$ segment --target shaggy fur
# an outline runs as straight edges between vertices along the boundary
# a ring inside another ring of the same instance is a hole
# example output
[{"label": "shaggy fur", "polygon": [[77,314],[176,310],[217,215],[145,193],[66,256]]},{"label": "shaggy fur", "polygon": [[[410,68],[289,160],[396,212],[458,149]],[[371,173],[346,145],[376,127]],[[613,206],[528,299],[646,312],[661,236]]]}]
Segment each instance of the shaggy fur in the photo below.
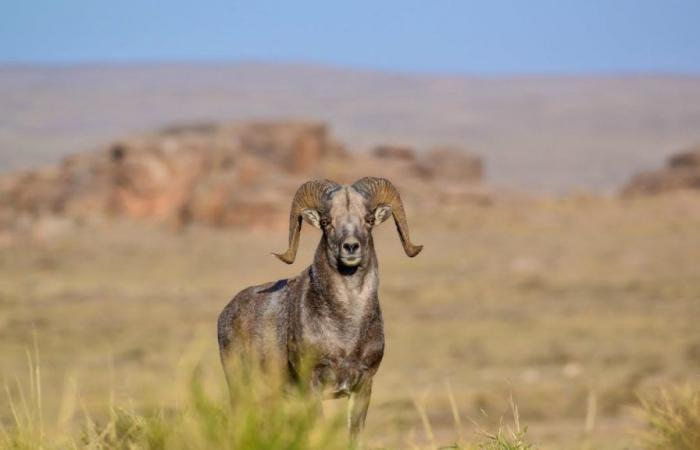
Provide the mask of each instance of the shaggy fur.
[{"label": "shaggy fur", "polygon": [[[218,337],[222,360],[228,378],[232,372],[226,365],[234,353],[254,358],[264,365],[275,364],[291,381],[305,383],[320,395],[333,398],[349,397],[351,403],[348,424],[353,440],[363,427],[369,403],[373,378],[383,357],[384,347],[383,322],[378,297],[378,265],[371,233],[372,227],[387,219],[392,211],[388,204],[374,205],[368,194],[352,186],[314,184],[320,193],[312,208],[293,208],[290,227],[295,230],[296,213],[323,231],[312,265],[296,277],[247,288],[235,296],[221,313],[218,323]],[[300,365],[313,357],[312,371],[307,379],[301,379]],[[290,234],[290,243],[299,238]],[[300,190],[309,188],[307,183]]]}]

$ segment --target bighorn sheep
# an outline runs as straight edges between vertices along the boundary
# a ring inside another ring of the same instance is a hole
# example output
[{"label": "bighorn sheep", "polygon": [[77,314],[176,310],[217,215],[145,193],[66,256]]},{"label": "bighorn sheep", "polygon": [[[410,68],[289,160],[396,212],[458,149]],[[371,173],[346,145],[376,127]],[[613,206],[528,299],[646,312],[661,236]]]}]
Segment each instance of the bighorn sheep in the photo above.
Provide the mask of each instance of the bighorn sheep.
[{"label": "bighorn sheep", "polygon": [[[373,227],[393,215],[405,253],[410,257],[416,256],[423,247],[411,243],[402,201],[396,188],[387,179],[366,177],[350,185],[340,185],[329,180],[305,182],[297,191],[292,202],[289,223],[289,248],[284,254],[274,254],[288,265],[295,261],[303,219],[323,232],[313,263],[298,276],[248,288],[237,294],[223,310],[218,321],[218,339],[222,362],[228,379],[233,373],[229,366],[232,356],[244,353],[260,362],[277,364],[290,381],[308,384],[314,393],[332,398],[350,397],[348,424],[351,438],[355,440],[363,427],[370,400],[372,381],[382,359],[384,351],[383,321],[378,298],[378,265],[371,232]],[[313,359],[308,379],[301,379],[300,365],[309,357]]]}]

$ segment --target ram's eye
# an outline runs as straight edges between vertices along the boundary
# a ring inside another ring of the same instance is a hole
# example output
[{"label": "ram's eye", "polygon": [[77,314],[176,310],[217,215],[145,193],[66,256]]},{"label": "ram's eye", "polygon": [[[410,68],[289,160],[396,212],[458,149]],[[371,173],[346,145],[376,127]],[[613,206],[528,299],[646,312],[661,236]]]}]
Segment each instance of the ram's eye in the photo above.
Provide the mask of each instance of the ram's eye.
[{"label": "ram's eye", "polygon": [[374,214],[368,214],[365,218],[367,225],[372,226],[375,224],[375,219]]},{"label": "ram's eye", "polygon": [[320,224],[322,228],[326,228],[329,224],[329,223],[328,219],[324,218],[323,217],[320,221]]}]

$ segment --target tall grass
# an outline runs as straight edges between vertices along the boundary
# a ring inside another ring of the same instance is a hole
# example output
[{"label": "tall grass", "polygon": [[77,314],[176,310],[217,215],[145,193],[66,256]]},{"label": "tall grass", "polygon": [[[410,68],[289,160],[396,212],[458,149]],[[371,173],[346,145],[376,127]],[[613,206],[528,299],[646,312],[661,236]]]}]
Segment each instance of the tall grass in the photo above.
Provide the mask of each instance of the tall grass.
[{"label": "tall grass", "polygon": [[[188,370],[184,385],[173,387],[184,391],[183,400],[173,407],[161,407],[145,412],[111,404],[107,416],[95,418],[84,413],[82,419],[76,413],[77,393],[69,388],[56,417],[47,419],[42,399],[41,367],[36,349],[34,354],[28,353],[28,377],[24,383],[17,378],[4,387],[11,415],[9,422],[0,424],[0,449],[15,450],[41,449],[46,450],[70,449],[99,450],[207,450],[211,449],[236,450],[344,450],[349,448],[344,414],[322,415],[317,399],[302,389],[289,389],[278,374],[247,368],[231,378],[229,388],[209,389],[200,365],[195,365]],[[533,450],[525,440],[526,429],[521,429],[516,405],[511,401],[515,429],[501,426],[496,433],[481,432],[481,440],[475,443],[462,442],[461,424],[455,398],[450,395],[455,422],[460,437],[459,442],[447,447],[438,447],[430,434],[430,449],[444,448],[472,450]],[[417,404],[417,409],[428,431],[430,427],[426,412]],[[211,393],[218,390],[220,395]]]},{"label": "tall grass", "polygon": [[425,434],[430,444],[428,448],[434,450],[460,449],[465,450],[535,450],[534,446],[526,440],[527,427],[521,427],[518,408],[511,393],[510,400],[510,411],[512,418],[512,424],[506,424],[502,416],[497,430],[493,432],[486,430],[476,422],[472,420],[478,431],[479,438],[474,442],[469,442],[464,439],[464,428],[458,406],[450,384],[446,382],[445,386],[455,429],[458,440],[450,446],[439,446],[436,442],[427,412],[420,402],[414,398],[414,403],[424,429]]},{"label": "tall grass", "polygon": [[195,371],[190,380],[189,399],[186,405],[177,411],[158,410],[152,414],[142,415],[116,408],[107,422],[101,425],[93,423],[84,431],[78,446],[97,449],[234,449],[241,450],[254,449],[311,450],[348,448],[344,435],[343,422],[335,418],[324,419],[319,416],[316,404],[306,396],[297,392],[261,396],[262,377],[255,382],[234,387],[236,395],[235,402],[231,407],[227,399],[214,399],[205,392],[201,379]]},{"label": "tall grass", "polygon": [[106,417],[67,420],[59,418],[46,428],[41,393],[41,373],[38,358],[29,356],[29,378],[25,384],[16,379],[13,386],[6,385],[6,393],[11,413],[11,421],[0,428],[0,448],[17,450],[40,449],[52,450],[66,448],[99,450],[224,449],[246,450],[259,449],[301,450],[321,450],[348,449],[343,417],[336,416],[324,417],[319,413],[319,403],[306,391],[294,389],[283,389],[279,377],[268,372],[246,370],[240,377],[232,377],[229,394],[211,395],[212,389],[206,389],[202,370],[198,367],[191,369],[184,388],[184,401],[174,408],[157,408],[145,413],[113,405]]},{"label": "tall grass", "polygon": [[656,396],[649,396],[642,399],[642,412],[648,431],[643,435],[645,447],[651,450],[700,450],[700,387],[687,385],[683,387],[663,390]]},{"label": "tall grass", "polygon": [[496,433],[482,432],[484,438],[478,445],[478,450],[535,450],[534,446],[526,441],[527,427],[521,427],[519,412],[512,395],[510,397],[510,404],[513,422],[513,427],[504,425],[502,420]]}]

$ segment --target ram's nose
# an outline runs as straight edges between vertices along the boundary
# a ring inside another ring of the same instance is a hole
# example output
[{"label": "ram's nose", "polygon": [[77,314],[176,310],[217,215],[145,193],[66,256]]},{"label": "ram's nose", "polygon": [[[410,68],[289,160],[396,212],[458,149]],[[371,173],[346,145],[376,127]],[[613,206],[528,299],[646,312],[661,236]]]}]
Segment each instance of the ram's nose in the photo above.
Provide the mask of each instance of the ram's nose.
[{"label": "ram's nose", "polygon": [[348,236],[343,242],[339,253],[340,260],[345,267],[354,267],[360,265],[362,260],[362,252],[360,243],[358,239],[352,236]]},{"label": "ram's nose", "polygon": [[360,247],[359,241],[355,237],[351,237],[346,239],[342,245],[343,252],[347,255],[355,255],[358,251]]}]

